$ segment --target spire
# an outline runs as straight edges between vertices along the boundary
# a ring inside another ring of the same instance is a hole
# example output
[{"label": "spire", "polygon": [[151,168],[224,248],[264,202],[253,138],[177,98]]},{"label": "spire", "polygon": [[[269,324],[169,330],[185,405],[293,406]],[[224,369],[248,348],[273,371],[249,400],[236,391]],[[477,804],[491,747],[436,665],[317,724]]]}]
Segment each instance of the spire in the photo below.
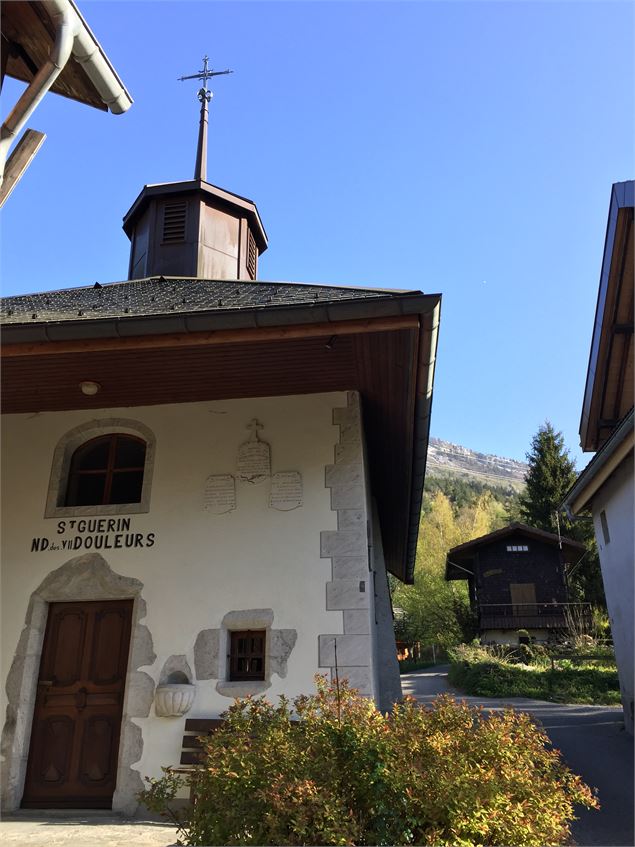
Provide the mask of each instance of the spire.
[{"label": "spire", "polygon": [[207,143],[208,113],[209,103],[213,95],[207,86],[208,79],[214,76],[233,73],[233,70],[216,71],[208,68],[208,56],[203,57],[203,69],[196,74],[179,77],[180,81],[195,79],[203,81],[203,86],[199,89],[197,96],[201,104],[200,113],[199,130],[196,159],[194,178],[198,180],[207,181]]}]

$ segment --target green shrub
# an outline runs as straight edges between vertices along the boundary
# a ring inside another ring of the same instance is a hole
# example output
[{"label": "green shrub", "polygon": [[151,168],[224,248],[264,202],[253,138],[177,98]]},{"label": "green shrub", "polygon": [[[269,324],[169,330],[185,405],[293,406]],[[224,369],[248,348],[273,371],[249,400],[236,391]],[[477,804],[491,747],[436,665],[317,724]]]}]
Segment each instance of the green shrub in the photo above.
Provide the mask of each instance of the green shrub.
[{"label": "green shrub", "polygon": [[[589,788],[562,763],[559,753],[527,715],[509,711],[486,718],[481,712],[444,695],[427,709],[408,698],[385,716],[368,701],[341,683],[339,691],[318,676],[316,695],[296,698],[293,711],[283,697],[276,708],[263,699],[236,701],[226,714],[226,723],[204,742],[204,764],[188,777],[167,772],[161,780],[151,780],[139,799],[150,809],[171,816],[179,823],[181,843],[192,845],[485,845],[552,845],[569,843],[575,803],[588,807],[599,807]],[[175,794],[187,783],[192,787],[194,803],[179,813],[173,810]]]}]

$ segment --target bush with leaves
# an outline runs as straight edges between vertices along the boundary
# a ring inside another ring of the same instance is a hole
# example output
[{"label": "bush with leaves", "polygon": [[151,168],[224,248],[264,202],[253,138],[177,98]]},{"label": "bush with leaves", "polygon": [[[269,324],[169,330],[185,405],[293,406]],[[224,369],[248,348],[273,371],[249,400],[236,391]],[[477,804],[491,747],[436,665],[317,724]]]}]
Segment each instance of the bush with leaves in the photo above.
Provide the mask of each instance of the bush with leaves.
[{"label": "bush with leaves", "polygon": [[[479,711],[444,695],[427,709],[408,698],[386,716],[343,682],[336,688],[317,676],[317,694],[296,698],[292,706],[282,697],[277,707],[262,699],[236,701],[226,714],[226,722],[204,741],[202,765],[187,776],[167,772],[161,780],[149,780],[149,788],[140,794],[142,804],[171,818],[179,827],[180,843],[192,845],[494,845],[499,844],[552,845],[569,843],[574,804],[597,808],[598,804],[590,789],[565,766],[543,732],[525,715],[510,711],[486,717]],[[192,787],[193,804],[178,812],[174,798],[186,784]]]}]

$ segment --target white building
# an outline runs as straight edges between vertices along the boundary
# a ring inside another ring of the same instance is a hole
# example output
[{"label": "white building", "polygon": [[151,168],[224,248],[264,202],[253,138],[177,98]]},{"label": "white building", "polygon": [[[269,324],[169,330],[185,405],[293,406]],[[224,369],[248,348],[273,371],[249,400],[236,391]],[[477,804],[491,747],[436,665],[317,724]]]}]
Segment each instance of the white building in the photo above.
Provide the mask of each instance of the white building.
[{"label": "white building", "polygon": [[158,776],[162,765],[178,765],[185,718],[217,718],[237,696],[264,693],[273,699],[312,691],[314,673],[340,674],[385,709],[401,695],[386,571],[412,582],[426,456],[440,297],[417,292],[257,282],[257,259],[268,243],[255,204],[211,185],[201,177],[200,156],[195,180],[145,188],[124,220],[132,243],[129,281],[9,298],[3,303],[3,456],[2,639],[3,711],[3,807],[94,807],[134,812],[143,775]]},{"label": "white building", "polygon": [[634,692],[633,683],[634,662],[634,581],[635,557],[634,518],[635,514],[633,461],[635,440],[633,421],[634,360],[633,345],[634,274],[633,235],[634,181],[613,184],[580,430],[581,446],[584,451],[598,451],[568,493],[564,505],[571,517],[588,511],[592,514],[615,650],[626,728],[633,733]]}]

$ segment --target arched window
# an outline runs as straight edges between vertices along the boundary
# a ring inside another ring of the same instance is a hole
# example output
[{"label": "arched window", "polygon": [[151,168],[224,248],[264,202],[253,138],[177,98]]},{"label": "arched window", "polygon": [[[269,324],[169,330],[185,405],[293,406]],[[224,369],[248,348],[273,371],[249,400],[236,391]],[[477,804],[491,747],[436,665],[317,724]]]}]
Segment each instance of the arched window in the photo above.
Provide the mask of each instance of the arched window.
[{"label": "arched window", "polygon": [[141,503],[146,455],[146,443],[143,439],[120,433],[113,433],[94,438],[84,443],[75,450],[71,459],[64,505],[68,507],[117,504]]}]

